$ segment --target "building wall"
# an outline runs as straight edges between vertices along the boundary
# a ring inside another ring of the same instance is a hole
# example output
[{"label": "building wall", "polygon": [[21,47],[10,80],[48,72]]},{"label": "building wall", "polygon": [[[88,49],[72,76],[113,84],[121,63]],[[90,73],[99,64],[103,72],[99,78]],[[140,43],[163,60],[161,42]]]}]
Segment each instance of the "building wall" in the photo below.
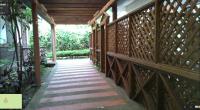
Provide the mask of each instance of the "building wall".
[{"label": "building wall", "polygon": [[150,2],[154,0],[118,0],[117,5],[117,12],[118,10],[117,16],[118,14],[117,18],[119,18],[131,12],[132,11],[137,9],[144,5],[149,3]]}]

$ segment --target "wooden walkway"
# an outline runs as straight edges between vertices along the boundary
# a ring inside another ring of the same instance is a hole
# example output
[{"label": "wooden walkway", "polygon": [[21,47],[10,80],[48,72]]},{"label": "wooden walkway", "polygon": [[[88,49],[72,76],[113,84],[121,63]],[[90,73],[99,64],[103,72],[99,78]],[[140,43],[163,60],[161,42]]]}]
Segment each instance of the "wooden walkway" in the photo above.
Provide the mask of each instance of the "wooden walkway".
[{"label": "wooden walkway", "polygon": [[79,59],[75,60],[68,60],[58,61],[58,62],[52,73],[49,77],[46,83],[38,92],[34,97],[32,101],[27,109],[48,110],[142,110],[140,106],[136,103],[132,101],[125,95],[124,91],[115,85],[110,79],[106,78],[104,74],[97,71],[95,67],[92,64],[89,59]]}]

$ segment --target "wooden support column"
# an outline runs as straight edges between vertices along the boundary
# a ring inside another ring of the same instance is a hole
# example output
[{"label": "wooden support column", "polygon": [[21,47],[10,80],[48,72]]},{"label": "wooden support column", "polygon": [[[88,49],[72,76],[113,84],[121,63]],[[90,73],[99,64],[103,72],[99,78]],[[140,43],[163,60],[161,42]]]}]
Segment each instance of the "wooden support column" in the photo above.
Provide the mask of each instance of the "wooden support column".
[{"label": "wooden support column", "polygon": [[104,24],[100,26],[100,30],[101,34],[100,39],[101,37],[100,44],[100,51],[101,49],[100,54],[100,64],[101,72],[103,72],[104,74],[105,70],[105,62],[104,64],[105,60],[105,46],[104,48],[105,42],[105,35],[104,37],[105,33],[104,35],[105,31],[104,28]]},{"label": "wooden support column", "polygon": [[108,74],[108,67],[109,69],[108,64],[107,57],[108,45],[108,41],[107,43],[108,39],[108,27],[109,21],[109,17],[108,17],[104,26],[105,32],[104,30],[105,42],[105,47],[104,45],[105,51],[105,73]]},{"label": "wooden support column", "polygon": [[92,40],[93,44],[92,42],[93,46],[93,56],[92,54],[93,58],[92,56],[93,63],[95,63],[95,56],[96,50],[95,45],[96,47],[95,42],[95,30],[94,29],[92,30],[93,34],[92,32],[93,40],[92,38],[93,42]]},{"label": "wooden support column", "polygon": [[52,52],[53,58],[53,62],[56,62],[56,35],[55,28],[55,24],[51,24],[52,40]]},{"label": "wooden support column", "polygon": [[117,1],[115,1],[115,2],[112,6],[113,19],[113,21],[117,19]]},{"label": "wooden support column", "polygon": [[34,41],[34,54],[35,70],[35,77],[37,86],[40,86],[41,82],[40,69],[40,52],[39,41],[38,26],[38,19],[36,9],[37,9],[37,5],[35,1],[36,0],[32,0],[32,11],[33,27],[33,35],[34,39],[33,37]]}]

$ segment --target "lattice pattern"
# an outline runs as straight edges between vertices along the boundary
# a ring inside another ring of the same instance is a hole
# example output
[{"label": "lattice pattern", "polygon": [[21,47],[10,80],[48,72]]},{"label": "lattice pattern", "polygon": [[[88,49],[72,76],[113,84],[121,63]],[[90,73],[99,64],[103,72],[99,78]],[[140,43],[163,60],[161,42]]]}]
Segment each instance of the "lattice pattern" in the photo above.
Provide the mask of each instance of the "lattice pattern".
[{"label": "lattice pattern", "polygon": [[[115,80],[116,84],[123,86],[126,91],[128,95],[135,96],[134,99],[143,104],[147,109],[151,109],[152,110],[156,109],[158,105],[163,105],[161,106],[163,110],[194,110],[194,105],[198,105],[200,101],[200,90],[199,86],[200,82],[184,78],[180,76],[156,70],[152,68],[148,68],[140,65],[135,64],[134,62],[130,63],[130,61],[119,58],[118,57],[108,56],[108,63],[110,71],[110,75],[106,75],[110,77],[111,77]],[[159,97],[164,101],[158,101]]]},{"label": "lattice pattern", "polygon": [[125,55],[129,55],[129,45],[128,47],[129,43],[129,39],[128,41],[129,37],[128,39],[129,35],[128,37],[129,29],[129,18],[125,18],[117,22],[117,53],[123,54]]},{"label": "lattice pattern", "polygon": [[119,79],[118,68],[115,67],[117,67],[116,60],[115,58],[111,56],[107,56],[108,66],[108,73],[105,75],[108,77],[110,77],[117,83]]},{"label": "lattice pattern", "polygon": [[131,37],[130,36],[131,41],[130,48],[130,53],[132,57],[139,58],[145,60],[153,60],[154,58],[154,53],[155,35],[155,8],[152,4],[152,6],[147,8],[142,11],[132,14],[130,18],[131,23],[130,27],[130,31]]},{"label": "lattice pattern", "polygon": [[129,73],[128,62],[126,61],[122,61],[124,60],[117,59],[116,63],[117,61],[117,67],[119,71],[118,70],[119,78],[117,82],[119,84],[123,87],[124,87],[127,93],[129,94],[130,90],[130,84],[131,78],[130,74],[132,73]]},{"label": "lattice pattern", "polygon": [[171,65],[190,69],[190,70],[194,70],[199,71],[200,67],[200,49],[199,51],[200,45],[200,1],[198,0],[165,0],[162,2],[161,19],[161,29],[160,48],[160,52],[161,50],[160,57],[160,61],[163,63]]},{"label": "lattice pattern", "polygon": [[[200,83],[197,81],[190,80],[176,75],[168,74],[170,73],[166,73],[162,75],[163,79],[163,83],[164,82],[170,87],[165,89],[171,91],[172,91],[173,94],[175,99],[175,103],[173,100],[168,100],[168,99],[168,97],[164,97],[167,99],[164,99],[169,101],[167,102],[169,103],[168,106],[166,104],[166,108],[172,108],[169,110],[174,110],[174,108],[178,108],[182,110],[194,110],[195,105],[198,105],[200,102],[200,90],[199,85]],[[171,94],[166,92],[167,96],[171,96],[169,95]],[[178,105],[180,107],[175,107]],[[178,104],[175,104],[176,103]]]},{"label": "lattice pattern", "polygon": [[113,25],[109,25],[108,30],[108,36],[107,41],[108,47],[107,45],[108,49],[108,52],[115,52],[116,45],[115,40],[115,32],[116,32],[115,28],[115,24],[111,24]]}]

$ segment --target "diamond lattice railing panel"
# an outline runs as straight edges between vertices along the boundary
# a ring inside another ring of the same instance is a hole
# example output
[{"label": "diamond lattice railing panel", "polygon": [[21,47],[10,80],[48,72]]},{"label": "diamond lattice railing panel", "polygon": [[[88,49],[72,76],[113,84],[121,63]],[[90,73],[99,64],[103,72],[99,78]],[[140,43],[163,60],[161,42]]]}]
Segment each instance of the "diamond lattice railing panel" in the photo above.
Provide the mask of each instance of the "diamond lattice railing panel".
[{"label": "diamond lattice railing panel", "polygon": [[[135,74],[135,78],[137,83],[135,84],[136,90],[134,90],[136,94],[135,95],[135,100],[139,101],[139,102],[144,104],[145,108],[146,106],[148,110],[154,110],[157,105],[158,101],[157,100],[157,94],[158,96],[157,89],[158,89],[156,85],[156,72],[158,72],[154,70],[149,68],[144,67],[140,65],[132,64],[133,66],[132,65],[133,73],[131,74]],[[145,101],[145,103],[141,102],[142,100],[138,98],[143,98]],[[148,99],[148,100],[145,99],[149,98]],[[144,95],[141,95],[142,94]]]},{"label": "diamond lattice railing panel", "polygon": [[119,59],[117,59],[117,67],[119,71],[118,72],[120,76],[118,77],[120,77],[118,82],[120,86],[121,84],[122,88],[123,86],[124,88],[129,95],[130,89],[131,75],[130,77],[131,73],[127,70],[130,70],[128,69],[129,65],[128,67],[129,63],[127,61]]},{"label": "diamond lattice railing panel", "polygon": [[129,34],[129,18],[127,17],[123,19],[121,19],[121,20],[117,22],[117,53],[123,54],[125,55],[129,55],[129,42],[128,38],[129,40],[128,36],[129,38],[128,32]]},{"label": "diamond lattice railing panel", "polygon": [[198,0],[163,0],[162,4],[161,5],[162,9],[161,10],[161,25],[160,23],[161,29],[160,48],[160,52],[159,56],[161,63],[162,63],[174,66],[185,68],[196,71],[199,71],[200,67],[200,49],[199,51],[200,45],[200,1]]},{"label": "diamond lattice railing panel", "polygon": [[[181,77],[182,76],[173,75],[169,73],[164,73],[166,74],[162,74],[163,80],[168,86],[167,88],[165,85],[166,90],[171,91],[169,92],[166,91],[166,95],[167,93],[168,95],[165,100],[169,103],[167,108],[169,108],[171,106],[172,109],[169,110],[175,110],[173,109],[178,108],[182,110],[194,110],[194,106],[199,104],[200,102],[200,90],[199,85],[200,83],[197,81],[192,80]],[[168,97],[173,97],[170,99],[174,98],[175,101],[171,100],[167,100],[170,98]],[[174,96],[170,96],[171,93],[173,93]],[[174,107],[178,105],[180,107]]]},{"label": "diamond lattice railing panel", "polygon": [[145,60],[152,61],[154,60],[154,55],[155,35],[155,8],[152,4],[152,6],[145,9],[141,11],[135,13],[130,16],[130,23],[131,21],[130,28],[130,38],[131,42],[130,47],[131,48],[130,51],[131,57],[133,57]]},{"label": "diamond lattice railing panel", "polygon": [[108,49],[108,51],[111,52],[115,52],[116,43],[115,42],[115,32],[116,32],[115,28],[115,24],[114,23],[108,26],[108,34],[107,43],[108,47],[107,45]]}]

